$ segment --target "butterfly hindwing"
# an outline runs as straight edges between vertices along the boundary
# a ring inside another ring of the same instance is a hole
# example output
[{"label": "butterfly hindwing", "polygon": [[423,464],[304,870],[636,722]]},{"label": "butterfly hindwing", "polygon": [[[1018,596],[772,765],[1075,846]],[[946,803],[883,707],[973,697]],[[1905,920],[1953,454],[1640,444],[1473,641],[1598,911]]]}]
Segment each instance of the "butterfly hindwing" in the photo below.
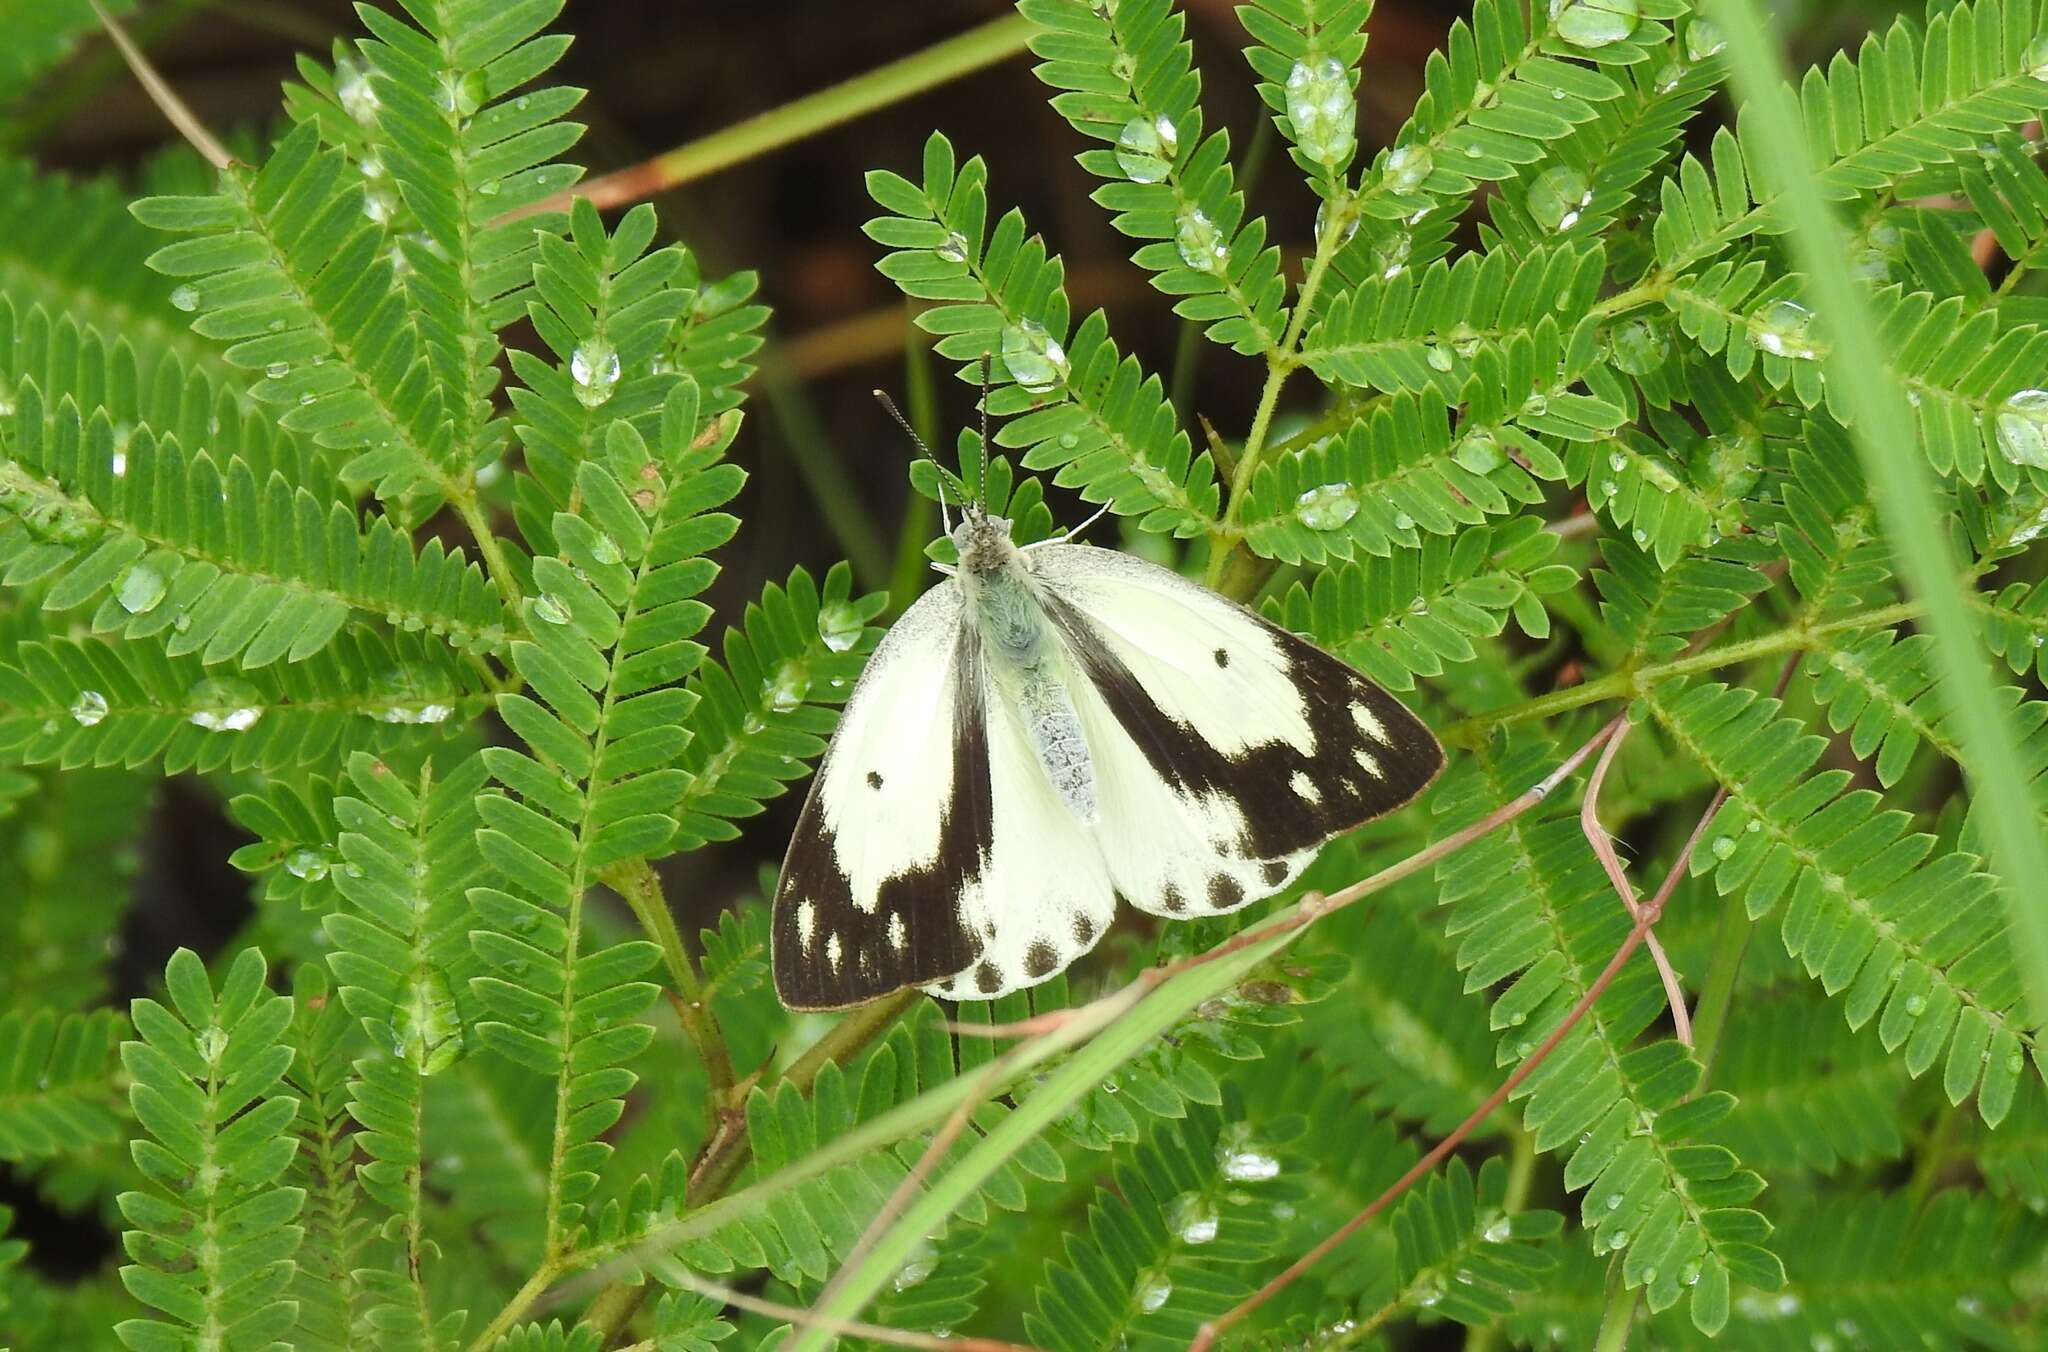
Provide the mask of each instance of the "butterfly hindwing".
[{"label": "butterfly hindwing", "polygon": [[961,624],[958,592],[942,586],[928,593],[895,624],[868,662],[805,802],[775,893],[772,932],[773,967],[778,994],[793,1009],[831,1009],[854,1005],[907,986],[947,979],[973,965],[982,945],[963,920],[958,898],[981,871],[990,852],[994,826],[988,791],[989,756],[974,632]]},{"label": "butterfly hindwing", "polygon": [[1123,554],[1077,545],[1048,545],[1033,551],[1033,565],[1049,610],[1090,697],[1082,704],[1105,810],[1099,834],[1119,892],[1141,909],[1172,916],[1231,910],[1284,888],[1328,838],[1400,807],[1427,786],[1442,766],[1442,751],[1425,725],[1377,685],[1311,644],[1170,571]]}]

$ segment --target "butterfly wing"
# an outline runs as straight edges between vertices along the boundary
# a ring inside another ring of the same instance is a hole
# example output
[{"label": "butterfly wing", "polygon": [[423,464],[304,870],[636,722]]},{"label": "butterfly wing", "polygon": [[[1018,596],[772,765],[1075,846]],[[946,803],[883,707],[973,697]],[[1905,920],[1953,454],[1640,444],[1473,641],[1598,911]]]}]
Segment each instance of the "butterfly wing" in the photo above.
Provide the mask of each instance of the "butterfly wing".
[{"label": "butterfly wing", "polygon": [[952,998],[990,998],[1048,978],[1093,946],[1112,918],[1115,894],[1097,846],[1057,794],[1038,760],[1018,712],[999,693],[975,628],[962,622],[958,587],[942,584],[919,600],[879,645],[848,704],[800,818],[777,886],[771,934],[777,991],[792,1009],[837,1009],[918,984]]},{"label": "butterfly wing", "polygon": [[851,1006],[898,989],[951,977],[972,965],[981,946],[963,922],[957,899],[966,879],[978,875],[989,853],[993,823],[988,794],[988,752],[971,628],[962,629],[958,588],[944,584],[929,591],[894,625],[871,657],[849,701],[802,810],[776,889],[771,933],[772,963],[778,994],[791,1009],[830,1009]]},{"label": "butterfly wing", "polygon": [[1083,680],[1077,700],[1096,765],[1103,816],[1097,832],[1118,892],[1141,909],[1173,917],[1232,910],[1285,888],[1326,839],[1404,805],[1430,783],[1443,764],[1442,750],[1426,726],[1394,698],[1341,661],[1247,610],[1167,570],[1128,555],[1079,544],[1035,547],[1029,556],[1045,602]]}]

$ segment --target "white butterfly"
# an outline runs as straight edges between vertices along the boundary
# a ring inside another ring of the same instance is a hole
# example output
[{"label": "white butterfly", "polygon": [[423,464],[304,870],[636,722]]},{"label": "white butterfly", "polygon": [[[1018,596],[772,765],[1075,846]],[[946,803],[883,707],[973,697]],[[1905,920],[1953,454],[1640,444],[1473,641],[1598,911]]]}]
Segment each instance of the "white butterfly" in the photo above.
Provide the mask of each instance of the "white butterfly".
[{"label": "white butterfly", "polygon": [[1110,925],[1118,896],[1152,914],[1178,919],[1231,911],[1285,889],[1329,837],[1398,808],[1430,783],[1444,759],[1428,727],[1383,690],[1331,655],[1176,573],[1121,553],[1059,539],[1017,547],[1010,522],[970,503],[951,535],[961,562],[898,621],[872,655],[812,785],[774,896],[773,964],[778,994],[792,1009],[844,1008],[914,984],[951,999],[988,999],[1049,978],[1090,950]]}]

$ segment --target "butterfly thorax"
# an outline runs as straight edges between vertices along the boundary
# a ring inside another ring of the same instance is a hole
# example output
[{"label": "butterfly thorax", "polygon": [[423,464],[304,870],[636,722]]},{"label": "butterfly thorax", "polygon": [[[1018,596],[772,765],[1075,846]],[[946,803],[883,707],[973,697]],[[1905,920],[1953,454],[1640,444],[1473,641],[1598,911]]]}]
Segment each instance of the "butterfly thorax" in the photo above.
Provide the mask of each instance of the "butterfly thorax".
[{"label": "butterfly thorax", "polygon": [[1068,687],[1074,677],[1026,555],[1011,540],[1008,520],[976,514],[965,521],[952,534],[962,561],[954,580],[962,591],[999,704],[1016,715],[1027,740],[1056,793],[1080,822],[1092,824],[1097,818],[1096,774],[1081,721]]}]

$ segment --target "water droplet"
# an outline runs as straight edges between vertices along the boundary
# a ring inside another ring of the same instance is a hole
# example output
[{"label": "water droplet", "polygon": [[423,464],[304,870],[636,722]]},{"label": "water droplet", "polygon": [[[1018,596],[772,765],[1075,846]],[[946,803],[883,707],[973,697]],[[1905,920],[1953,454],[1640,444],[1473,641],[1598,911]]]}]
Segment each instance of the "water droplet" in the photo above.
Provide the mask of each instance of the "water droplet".
[{"label": "water droplet", "polygon": [[1676,61],[1668,61],[1660,68],[1653,81],[1653,92],[1660,95],[1669,93],[1676,89],[1682,81],[1688,69],[1684,64]]},{"label": "water droplet", "polygon": [[1550,14],[1558,36],[1573,45],[1588,49],[1598,49],[1628,38],[1637,25],[1638,7],[1636,0],[1551,0]]},{"label": "water droplet", "polygon": [[365,72],[344,58],[336,62],[336,96],[344,111],[359,124],[368,125],[374,123],[380,101]]},{"label": "water droplet", "polygon": [[1219,1170],[1226,1179],[1236,1182],[1264,1181],[1275,1177],[1280,1171],[1279,1161],[1257,1140],[1249,1123],[1239,1122],[1227,1125],[1218,1140],[1217,1157]]},{"label": "water droplet", "polygon": [[1531,216],[1540,227],[1552,232],[1568,230],[1577,223],[1581,211],[1593,198],[1585,173],[1571,166],[1559,164],[1546,169],[1532,182],[1526,197],[1526,206]]},{"label": "water droplet", "polygon": [[1413,518],[1404,512],[1396,512],[1392,524],[1397,531],[1408,531],[1415,525]]},{"label": "water droplet", "polygon": [[1995,416],[1995,437],[2001,453],[2012,463],[2048,469],[2048,390],[2029,388],[2016,392],[2003,402]]},{"label": "water droplet", "polygon": [[1296,518],[1309,529],[1323,531],[1339,529],[1355,516],[1360,506],[1357,490],[1349,483],[1334,483],[1311,488],[1298,495],[1295,510]]},{"label": "water droplet", "polygon": [[[1341,236],[1333,241],[1333,245],[1340,246],[1349,242],[1357,233],[1361,219],[1356,211],[1350,211],[1344,217]],[[1325,201],[1318,204],[1314,224],[1315,239],[1321,240],[1325,237],[1327,228],[1327,213],[1330,208],[1330,203]]]},{"label": "water droplet", "polygon": [[1164,179],[1171,170],[1173,156],[1177,147],[1177,135],[1171,144],[1161,133],[1162,126],[1169,134],[1173,132],[1173,123],[1163,118],[1132,117],[1120,131],[1115,155],[1121,170],[1134,182],[1155,183]]},{"label": "water droplet", "polygon": [[290,368],[288,363],[278,361],[267,364],[265,368],[265,375],[272,379],[280,379],[289,374]]},{"label": "water droplet", "polygon": [[1634,543],[1639,546],[1643,546],[1647,544],[1649,538],[1647,532],[1640,528],[1636,528],[1631,531],[1631,537]]},{"label": "water droplet", "polygon": [[1421,187],[1433,170],[1433,155],[1426,144],[1412,144],[1397,148],[1389,154],[1385,167],[1386,182],[1391,190],[1398,193],[1414,192]]},{"label": "water droplet", "polygon": [[1795,360],[1813,360],[1819,358],[1820,350],[1813,340],[1810,332],[1814,317],[1811,311],[1799,303],[1786,299],[1771,302],[1749,318],[1748,340],[1752,346],[1768,354]]},{"label": "water droplet", "polygon": [[1412,238],[1405,232],[1400,232],[1373,247],[1374,268],[1383,280],[1392,280],[1405,271],[1412,253]]},{"label": "water droplet", "polygon": [[1904,1011],[1908,1016],[1917,1017],[1925,1011],[1926,1001],[1924,997],[1916,994],[1908,997],[1904,1003]]},{"label": "water droplet", "polygon": [[817,622],[819,634],[826,647],[834,652],[847,652],[857,645],[862,632],[862,622],[852,607],[842,602],[833,602],[821,608]]},{"label": "water droplet", "polygon": [[70,706],[69,711],[74,721],[82,727],[94,726],[106,717],[109,707],[106,697],[96,690],[87,689],[80,692]]},{"label": "water droplet", "polygon": [[1548,396],[1541,392],[1532,392],[1525,401],[1520,411],[1521,415],[1527,417],[1540,417],[1548,411]]},{"label": "water droplet", "polygon": [[1606,1198],[1603,1204],[1606,1210],[1611,1211],[1618,1209],[1621,1201],[1621,1196],[1617,1193]]},{"label": "water droplet", "polygon": [[1446,1292],[1440,1275],[1432,1270],[1421,1273],[1411,1288],[1414,1303],[1420,1308],[1434,1308],[1441,1300]]},{"label": "water droplet", "polygon": [[2048,35],[2042,35],[2031,41],[2022,54],[2022,66],[2033,79],[2048,83]]},{"label": "water droplet", "polygon": [[621,374],[621,364],[617,352],[600,338],[592,338],[578,345],[572,352],[569,367],[575,396],[580,404],[589,409],[599,408],[610,399]]},{"label": "water droplet", "polygon": [[383,224],[388,222],[396,212],[397,200],[391,193],[377,189],[372,189],[365,192],[363,200],[363,211],[365,216],[374,223]]},{"label": "water droplet", "polygon": [[1325,55],[1293,63],[1285,83],[1286,110],[1296,146],[1309,159],[1329,167],[1349,159],[1356,146],[1356,108],[1347,70],[1335,58]]},{"label": "water droplet", "polygon": [[1506,463],[1506,458],[1494,436],[1484,429],[1476,429],[1461,440],[1453,455],[1455,462],[1472,473],[1486,475]]},{"label": "water droplet", "polygon": [[1715,857],[1725,859],[1731,856],[1735,848],[1735,843],[1732,837],[1723,836],[1717,838],[1711,843],[1710,848]]},{"label": "water droplet", "polygon": [[1197,206],[1187,206],[1179,217],[1175,237],[1176,249],[1184,263],[1194,270],[1221,275],[1228,266],[1229,251],[1215,222]]},{"label": "water droplet", "polygon": [[1219,1229],[1219,1217],[1215,1205],[1197,1192],[1190,1191],[1179,1195],[1169,1204],[1167,1218],[1168,1227],[1185,1243],[1191,1245],[1207,1244],[1215,1239]]},{"label": "water droplet", "polygon": [[127,470],[127,457],[125,451],[117,450],[112,453],[109,466],[111,474],[115,477],[125,477]]},{"label": "water droplet", "polygon": [[189,313],[197,310],[200,302],[200,294],[196,286],[185,284],[174,287],[169,296],[170,303],[178,310]]},{"label": "water droplet", "polygon": [[482,106],[486,94],[482,71],[476,70],[459,76],[453,71],[443,73],[436,100],[444,111],[452,111],[462,118],[473,116]]},{"label": "water droplet", "polygon": [[953,263],[964,263],[968,255],[968,241],[965,235],[957,230],[949,230],[945,241],[935,251],[940,258]]},{"label": "water droplet", "polygon": [[167,584],[164,576],[145,563],[137,563],[128,569],[118,586],[115,597],[118,603],[131,614],[142,614],[154,609],[163,599],[167,591]]},{"label": "water droplet", "polygon": [[1164,1269],[1154,1269],[1140,1274],[1134,1292],[1134,1299],[1139,1311],[1146,1313],[1157,1312],[1172,1295],[1173,1284]]},{"label": "water droplet", "polygon": [[230,1039],[227,1031],[214,1023],[196,1031],[195,1048],[201,1057],[210,1065],[217,1064],[226,1051]]},{"label": "water droplet", "polygon": [[331,867],[330,860],[324,851],[310,848],[302,848],[292,852],[284,861],[285,870],[294,877],[308,881],[318,881],[327,877]]},{"label": "water droplet", "polygon": [[1609,1238],[1608,1247],[1611,1251],[1617,1251],[1625,1247],[1629,1237],[1629,1232],[1625,1229],[1613,1231]]},{"label": "water droplet", "polygon": [[533,615],[544,622],[551,624],[565,624],[569,622],[570,614],[566,607],[552,594],[544,593],[533,599],[531,607]]},{"label": "water droplet", "polygon": [[500,180],[492,179],[479,184],[475,191],[480,196],[496,196],[501,190]]},{"label": "water droplet", "polygon": [[599,565],[609,566],[619,564],[623,556],[619,545],[607,534],[600,532],[590,542],[590,552],[592,560]]},{"label": "water droplet", "polygon": [[1431,368],[1440,372],[1450,372],[1454,364],[1452,356],[1448,349],[1438,344],[1432,343],[1426,345],[1425,360]]},{"label": "water droplet", "polygon": [[206,730],[220,732],[240,732],[252,726],[262,717],[261,695],[253,685],[236,677],[204,678],[191,688],[187,698],[195,707],[188,715],[189,722]]},{"label": "water droplet", "polygon": [[1685,48],[1688,58],[1695,62],[1707,60],[1721,53],[1726,48],[1726,39],[1721,29],[1712,20],[1696,16],[1687,27],[1685,38]]},{"label": "water droplet", "polygon": [[921,1284],[931,1276],[938,1266],[939,1257],[936,1249],[928,1239],[920,1239],[892,1279],[892,1288],[898,1292],[906,1291]]},{"label": "water droplet", "polygon": [[791,660],[783,663],[771,677],[762,683],[762,701],[770,711],[785,713],[795,710],[802,704],[810,686],[809,674],[801,662]]},{"label": "water droplet", "polygon": [[1068,377],[1070,367],[1062,346],[1042,325],[1027,319],[1005,327],[1002,333],[1001,354],[1006,370],[1019,386],[1034,393],[1051,391]]},{"label": "water droplet", "polygon": [[1656,370],[1664,364],[1670,351],[1670,339],[1661,327],[1645,319],[1630,319],[1610,334],[1609,343],[1614,365],[1626,373],[1640,375]]}]

